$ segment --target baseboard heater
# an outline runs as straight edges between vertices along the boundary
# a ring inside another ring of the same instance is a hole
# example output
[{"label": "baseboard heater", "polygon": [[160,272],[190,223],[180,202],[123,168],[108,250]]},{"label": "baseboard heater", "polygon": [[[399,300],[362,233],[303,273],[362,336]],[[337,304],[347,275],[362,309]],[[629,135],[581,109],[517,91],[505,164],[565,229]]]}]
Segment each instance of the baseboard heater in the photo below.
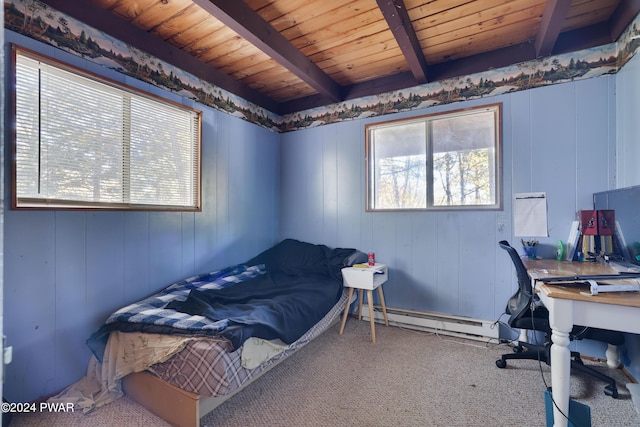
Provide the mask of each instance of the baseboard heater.
[{"label": "baseboard heater", "polygon": [[[417,311],[404,309],[391,308],[387,307],[387,315],[390,325],[432,332],[436,332],[440,334],[476,340],[485,342],[490,341],[499,342],[499,328],[496,322],[482,320],[436,312]],[[374,322],[384,324],[384,317],[380,306],[374,305]],[[363,320],[369,321],[369,313],[364,306],[362,316]]]}]

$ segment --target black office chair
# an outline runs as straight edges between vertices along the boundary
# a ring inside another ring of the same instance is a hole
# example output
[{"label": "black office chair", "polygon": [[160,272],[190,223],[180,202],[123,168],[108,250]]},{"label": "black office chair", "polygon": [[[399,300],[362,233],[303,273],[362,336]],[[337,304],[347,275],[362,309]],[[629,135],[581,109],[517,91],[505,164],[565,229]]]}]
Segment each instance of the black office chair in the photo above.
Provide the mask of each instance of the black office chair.
[{"label": "black office chair", "polygon": [[[515,266],[518,283],[518,291],[509,299],[505,312],[510,315],[508,323],[511,328],[540,331],[545,334],[543,345],[536,345],[525,342],[518,341],[513,353],[505,354],[495,362],[498,368],[505,368],[509,359],[516,359],[539,360],[550,365],[551,329],[549,322],[549,314],[546,308],[540,304],[536,304],[537,298],[534,294],[531,284],[531,279],[518,253],[508,242],[503,240],[499,242],[500,247],[508,252]],[[570,339],[590,339],[604,342],[614,345],[620,345],[624,343],[624,335],[619,332],[579,326],[575,326],[570,334]],[[607,383],[603,393],[614,398],[618,397],[617,387],[614,379],[594,369],[584,365],[578,352],[571,352],[571,368],[593,376]]]}]

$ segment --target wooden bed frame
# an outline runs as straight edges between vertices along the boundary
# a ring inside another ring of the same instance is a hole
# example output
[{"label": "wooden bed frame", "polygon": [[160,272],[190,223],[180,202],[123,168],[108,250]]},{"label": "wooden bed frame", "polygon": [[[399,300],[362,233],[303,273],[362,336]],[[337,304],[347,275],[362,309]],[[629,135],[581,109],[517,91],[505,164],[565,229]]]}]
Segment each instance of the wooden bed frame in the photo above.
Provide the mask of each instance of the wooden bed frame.
[{"label": "wooden bed frame", "polygon": [[123,391],[144,407],[174,426],[185,427],[199,427],[199,421],[202,411],[201,405],[205,399],[198,395],[183,390],[170,384],[147,372],[138,372],[126,376],[122,382]]},{"label": "wooden bed frame", "polygon": [[[129,374],[122,379],[122,388],[125,393],[148,410],[176,427],[199,427],[201,418],[252,383],[274,367],[294,354],[304,346],[302,346],[283,357],[279,357],[267,367],[253,376],[235,390],[226,395],[213,397],[209,396],[203,396],[183,390],[146,371]],[[342,307],[335,317],[314,339],[323,334],[341,321]],[[349,308],[354,301],[349,293],[349,298],[344,302]],[[348,313],[344,313],[345,319]],[[345,291],[343,287],[343,296]]]},{"label": "wooden bed frame", "polygon": [[[203,396],[183,390],[146,371],[130,374],[123,378],[122,383],[123,392],[150,411],[166,421],[174,427],[200,427],[200,419],[259,378],[264,374],[297,352],[301,347],[285,357],[280,357],[269,366],[261,371],[232,392],[226,395],[213,397],[209,396]],[[323,334],[341,320],[338,315],[316,338]]]}]

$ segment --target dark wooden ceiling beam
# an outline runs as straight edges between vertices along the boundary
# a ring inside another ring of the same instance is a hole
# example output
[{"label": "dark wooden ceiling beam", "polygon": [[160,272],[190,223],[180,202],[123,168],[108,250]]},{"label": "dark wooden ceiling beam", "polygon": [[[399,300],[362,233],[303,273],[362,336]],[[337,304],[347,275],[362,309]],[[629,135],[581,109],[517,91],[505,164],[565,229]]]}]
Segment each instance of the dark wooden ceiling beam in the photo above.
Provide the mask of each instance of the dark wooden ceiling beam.
[{"label": "dark wooden ceiling beam", "polygon": [[194,0],[194,2],[231,29],[258,48],[334,103],[342,100],[342,87],[307,57],[258,14],[243,1],[215,0]]},{"label": "dark wooden ceiling beam", "polygon": [[430,73],[432,81],[439,81],[445,79],[456,77],[465,76],[490,70],[497,69],[536,59],[535,47],[533,42],[521,44],[509,46],[484,53],[436,64],[430,65]]},{"label": "dark wooden ceiling beam", "polygon": [[603,46],[612,43],[610,32],[610,28],[606,22],[596,24],[564,32],[560,34],[555,44],[552,55],[556,55],[573,52],[598,46]]},{"label": "dark wooden ceiling beam", "polygon": [[[430,81],[436,81],[478,73],[536,59],[537,55],[534,43],[530,42],[503,48],[472,56],[441,63],[430,65],[429,69]],[[605,23],[565,32],[558,35],[552,54],[558,54],[571,52],[603,45],[610,43],[609,25]],[[416,83],[412,73],[406,72],[345,87],[345,100],[352,99],[413,87]],[[318,96],[313,96],[290,101],[281,104],[278,113],[283,115],[322,106],[327,104],[326,99]]]},{"label": "dark wooden ceiling beam", "polygon": [[536,56],[539,57],[549,56],[552,52],[555,44],[566,18],[572,2],[571,0],[547,0],[545,8],[535,42]]},{"label": "dark wooden ceiling beam", "polygon": [[398,90],[402,90],[416,86],[415,78],[411,72],[403,72],[392,75],[383,77],[376,79],[351,85],[347,89],[345,99],[355,99],[372,95],[373,94],[380,94]]},{"label": "dark wooden ceiling beam", "polygon": [[[535,59],[535,48],[532,42],[520,45],[507,47],[485,53],[437,64],[432,64],[429,68],[431,81],[435,81],[477,73]],[[354,99],[413,87],[417,85],[411,72],[405,72],[345,87],[345,100]],[[327,104],[326,100],[316,95],[287,102],[281,104],[278,113],[282,115],[322,106]]]},{"label": "dark wooden ceiling beam", "polygon": [[189,54],[169,44],[112,13],[106,13],[104,9],[88,1],[73,2],[66,0],[40,0],[45,4],[92,27],[109,35],[131,46],[143,51],[215,85],[246,100],[271,111],[277,110],[278,103],[261,93],[223,73],[214,67],[208,66]]},{"label": "dark wooden ceiling beam", "polygon": [[[384,93],[408,88],[416,86],[416,82],[413,74],[409,71],[404,72],[348,86],[345,87],[344,98],[346,100]],[[327,99],[319,95],[313,95],[281,103],[277,113],[281,115],[289,114],[305,110],[330,104]]]},{"label": "dark wooden ceiling beam", "polygon": [[418,84],[424,83],[428,82],[427,71],[428,66],[418,39],[409,16],[403,0],[377,0],[378,5],[404,56],[409,66],[414,78]]},{"label": "dark wooden ceiling beam", "polygon": [[621,1],[609,20],[608,25],[610,29],[611,40],[616,41],[627,27],[640,12],[640,0],[624,0]]}]

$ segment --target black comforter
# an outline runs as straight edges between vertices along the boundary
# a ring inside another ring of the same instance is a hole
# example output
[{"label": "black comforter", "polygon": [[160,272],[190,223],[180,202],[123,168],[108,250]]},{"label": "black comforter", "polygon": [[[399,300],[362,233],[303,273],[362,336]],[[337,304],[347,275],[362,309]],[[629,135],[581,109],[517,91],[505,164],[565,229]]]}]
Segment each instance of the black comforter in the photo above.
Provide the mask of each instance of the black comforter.
[{"label": "black comforter", "polygon": [[213,320],[229,320],[231,325],[240,323],[244,328],[228,327],[220,333],[231,340],[234,346],[238,347],[250,336],[266,339],[279,339],[288,344],[293,343],[324,316],[340,298],[342,287],[341,283],[331,277],[317,274],[301,276],[295,276],[279,273],[264,275],[230,287],[218,290],[192,290],[186,301],[174,301],[165,307],[193,315],[201,315]]},{"label": "black comforter", "polygon": [[251,265],[266,264],[267,274],[223,289],[201,290],[192,290],[185,301],[173,301],[165,307],[193,315],[201,315],[213,320],[227,319],[231,325],[220,333],[232,342],[234,348],[238,348],[249,336],[271,340],[278,338],[287,344],[293,343],[315,324],[322,319],[337,302],[342,294],[342,281],[340,269],[355,262],[361,262],[364,254],[353,249],[331,249],[322,245],[313,245],[288,238],[247,263]]}]

